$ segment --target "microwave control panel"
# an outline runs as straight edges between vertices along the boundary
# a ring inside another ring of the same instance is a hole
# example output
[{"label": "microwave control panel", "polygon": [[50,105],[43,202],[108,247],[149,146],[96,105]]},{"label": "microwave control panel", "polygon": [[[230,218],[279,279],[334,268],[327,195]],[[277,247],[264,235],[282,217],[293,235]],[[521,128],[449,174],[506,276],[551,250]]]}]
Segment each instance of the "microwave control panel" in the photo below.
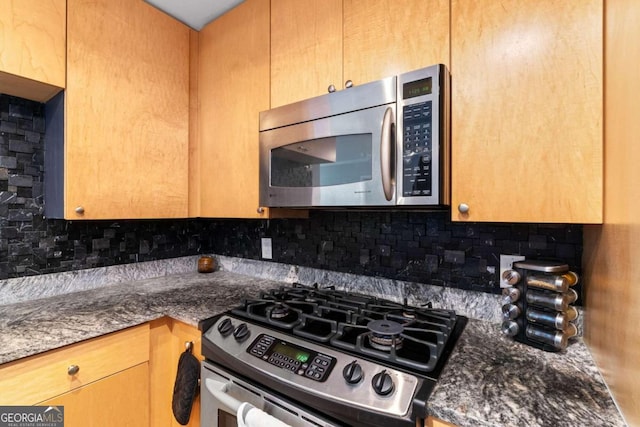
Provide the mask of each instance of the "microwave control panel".
[{"label": "microwave control panel", "polygon": [[432,163],[433,159],[432,144],[432,100],[403,106],[403,140],[402,197],[432,196]]},{"label": "microwave control panel", "polygon": [[402,74],[397,77],[397,93],[396,188],[396,204],[401,205],[446,205],[450,202],[449,195],[448,175],[449,155],[448,142],[449,136],[448,113],[449,74],[444,64],[440,64]]}]

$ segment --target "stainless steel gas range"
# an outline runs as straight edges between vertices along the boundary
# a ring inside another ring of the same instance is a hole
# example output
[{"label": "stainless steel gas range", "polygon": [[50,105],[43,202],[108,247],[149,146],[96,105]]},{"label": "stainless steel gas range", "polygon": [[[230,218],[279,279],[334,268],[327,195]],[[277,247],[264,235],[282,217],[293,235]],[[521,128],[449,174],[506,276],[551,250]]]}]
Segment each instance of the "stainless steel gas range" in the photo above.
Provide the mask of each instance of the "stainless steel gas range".
[{"label": "stainless steel gas range", "polygon": [[294,285],[261,293],[258,298],[245,301],[242,305],[224,314],[201,323],[203,357],[201,427],[246,426],[415,426],[416,419],[426,417],[426,402],[467,320],[453,311],[411,306],[373,297],[323,288]]}]

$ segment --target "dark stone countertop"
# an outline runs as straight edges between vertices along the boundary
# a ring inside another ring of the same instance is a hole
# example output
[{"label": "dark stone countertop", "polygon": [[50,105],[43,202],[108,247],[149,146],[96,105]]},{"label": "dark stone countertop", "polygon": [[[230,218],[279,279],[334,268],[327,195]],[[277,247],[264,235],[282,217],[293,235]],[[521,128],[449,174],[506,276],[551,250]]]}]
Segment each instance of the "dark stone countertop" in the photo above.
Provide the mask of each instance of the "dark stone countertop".
[{"label": "dark stone countertop", "polygon": [[[472,426],[625,426],[585,344],[579,338],[563,353],[547,353],[515,342],[502,336],[498,324],[470,319],[428,403],[430,415],[461,427]],[[167,316],[195,326],[199,321],[223,312],[239,304],[242,299],[256,295],[260,290],[282,286],[281,282],[218,271],[211,274],[193,273],[159,277],[32,301],[0,306],[0,364],[43,352]]]},{"label": "dark stone countertop", "polygon": [[221,271],[209,274],[188,273],[142,280],[9,305],[0,306],[0,364],[127,328],[166,316],[197,326],[199,321],[223,312],[239,304],[243,298],[257,295],[259,290],[282,286],[280,282],[250,277]]},{"label": "dark stone countertop", "polygon": [[430,413],[435,417],[463,427],[502,426],[573,427],[626,426],[585,343],[580,339],[570,340],[570,344],[564,352],[555,353],[542,351],[511,340],[500,333],[500,324],[470,319],[453,352],[428,403]]}]

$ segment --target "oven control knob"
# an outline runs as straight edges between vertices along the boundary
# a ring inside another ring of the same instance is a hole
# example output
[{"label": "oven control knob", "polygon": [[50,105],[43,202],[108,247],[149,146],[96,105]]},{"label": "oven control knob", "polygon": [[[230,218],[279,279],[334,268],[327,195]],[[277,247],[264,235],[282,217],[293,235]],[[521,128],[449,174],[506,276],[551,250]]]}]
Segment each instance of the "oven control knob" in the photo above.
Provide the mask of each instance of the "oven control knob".
[{"label": "oven control knob", "polygon": [[246,323],[242,323],[236,327],[233,332],[234,338],[235,336],[236,341],[241,342],[245,340],[249,335],[250,333],[248,327]]},{"label": "oven control knob", "polygon": [[363,372],[362,368],[359,363],[355,360],[345,366],[343,370],[343,377],[347,383],[351,384],[355,384],[361,381],[363,377]]},{"label": "oven control knob", "polygon": [[229,318],[225,318],[218,326],[217,328],[220,334],[225,337],[229,335],[233,330],[234,326]]},{"label": "oven control knob", "polygon": [[384,370],[374,375],[372,379],[372,386],[375,392],[380,395],[385,396],[391,393],[394,389],[394,384],[392,379],[390,375]]}]

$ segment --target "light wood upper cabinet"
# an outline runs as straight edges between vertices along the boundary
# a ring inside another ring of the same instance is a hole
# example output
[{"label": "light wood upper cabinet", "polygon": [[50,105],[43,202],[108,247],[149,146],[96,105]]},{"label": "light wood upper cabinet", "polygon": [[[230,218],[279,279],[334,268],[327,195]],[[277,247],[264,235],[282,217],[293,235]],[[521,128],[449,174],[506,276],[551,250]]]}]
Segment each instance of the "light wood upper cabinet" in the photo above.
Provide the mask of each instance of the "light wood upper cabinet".
[{"label": "light wood upper cabinet", "polygon": [[396,0],[344,0],[344,21],[343,25],[344,43],[344,79],[350,79],[357,85],[440,63],[449,66],[449,0],[407,0],[400,2]]},{"label": "light wood upper cabinet", "polygon": [[65,86],[65,43],[66,21],[66,0],[3,0],[0,15],[0,93],[21,97],[43,102],[48,100]]},{"label": "light wood upper cabinet", "polygon": [[[464,221],[595,223],[602,222],[603,174],[602,110],[603,94],[603,0],[475,0],[451,0],[452,147],[452,219]],[[460,213],[457,206],[463,202],[469,206],[468,214]]]},{"label": "light wood upper cabinet", "polygon": [[343,88],[342,57],[343,53],[342,34],[342,0],[272,0],[271,5],[271,108],[327,93],[328,86],[332,84],[338,89]]},{"label": "light wood upper cabinet", "polygon": [[[165,218],[186,217],[188,212],[189,98],[189,28],[142,1],[118,0],[68,0],[67,83],[65,114],[65,189],[64,216],[68,219]],[[84,214],[77,214],[76,207],[84,208]]]},{"label": "light wood upper cabinet", "polygon": [[268,209],[258,213],[259,202],[258,191],[258,112],[269,109],[269,0],[248,0],[205,27],[199,34],[198,79],[199,112],[198,117],[200,188],[200,217],[264,218],[269,216]]},{"label": "light wood upper cabinet", "polygon": [[346,80],[350,80],[357,85],[438,63],[449,64],[449,0],[409,0],[401,2],[390,0],[334,0],[321,2],[310,0],[273,0],[271,19],[271,106],[274,107],[327,93],[331,83],[338,90],[344,89]]}]

